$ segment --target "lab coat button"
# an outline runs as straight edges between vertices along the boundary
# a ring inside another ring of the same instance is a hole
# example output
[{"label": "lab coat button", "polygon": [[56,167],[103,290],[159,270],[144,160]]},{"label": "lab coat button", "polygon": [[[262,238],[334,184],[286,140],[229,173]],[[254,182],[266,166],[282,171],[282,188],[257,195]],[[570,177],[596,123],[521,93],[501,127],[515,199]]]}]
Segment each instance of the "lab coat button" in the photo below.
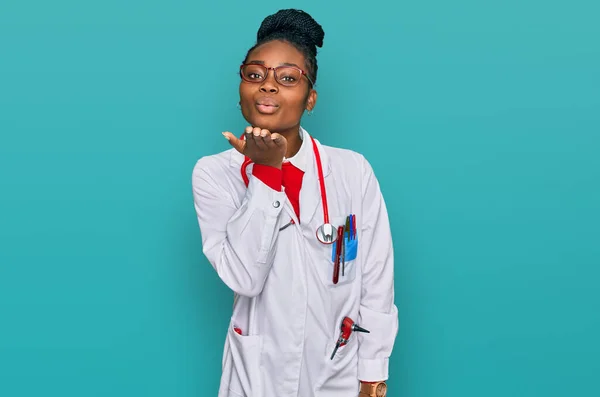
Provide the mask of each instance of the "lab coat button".
[{"label": "lab coat button", "polygon": [[280,204],[280,203],[279,201],[275,201],[274,200],[273,205],[275,208],[279,208]]}]

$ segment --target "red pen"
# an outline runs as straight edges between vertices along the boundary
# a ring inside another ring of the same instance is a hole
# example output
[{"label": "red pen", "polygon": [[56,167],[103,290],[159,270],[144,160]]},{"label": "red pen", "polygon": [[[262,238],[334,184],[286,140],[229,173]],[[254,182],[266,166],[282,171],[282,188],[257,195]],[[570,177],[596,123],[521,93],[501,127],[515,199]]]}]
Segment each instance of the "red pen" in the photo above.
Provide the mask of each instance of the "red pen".
[{"label": "red pen", "polygon": [[352,215],[352,229],[353,227],[352,234],[352,239],[355,239],[356,237],[356,215]]},{"label": "red pen", "polygon": [[337,231],[336,250],[334,265],[333,278],[333,283],[336,285],[339,279],[339,271],[340,259],[342,244],[344,230],[344,226],[339,226]]}]

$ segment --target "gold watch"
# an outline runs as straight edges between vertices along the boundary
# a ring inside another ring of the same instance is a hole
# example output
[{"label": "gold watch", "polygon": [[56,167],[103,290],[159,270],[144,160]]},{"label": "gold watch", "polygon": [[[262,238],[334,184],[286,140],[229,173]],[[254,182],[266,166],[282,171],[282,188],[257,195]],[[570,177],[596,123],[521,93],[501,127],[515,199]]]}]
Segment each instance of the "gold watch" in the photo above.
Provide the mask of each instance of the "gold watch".
[{"label": "gold watch", "polygon": [[366,383],[368,382],[361,382],[359,397],[385,397],[387,392],[387,387],[386,383],[382,381],[383,382]]}]

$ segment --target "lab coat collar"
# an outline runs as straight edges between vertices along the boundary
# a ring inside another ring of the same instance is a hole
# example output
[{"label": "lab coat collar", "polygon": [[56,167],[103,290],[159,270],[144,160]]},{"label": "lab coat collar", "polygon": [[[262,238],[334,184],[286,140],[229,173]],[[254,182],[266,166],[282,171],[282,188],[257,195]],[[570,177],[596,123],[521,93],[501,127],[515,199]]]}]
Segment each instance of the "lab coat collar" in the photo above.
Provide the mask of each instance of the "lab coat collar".
[{"label": "lab coat collar", "polygon": [[307,171],[307,167],[310,161],[314,161],[311,155],[313,151],[312,148],[312,143],[307,132],[300,128],[299,132],[299,136],[301,140],[301,146],[298,151],[295,155],[289,158],[284,158],[284,163],[289,162],[297,168],[305,172]]},{"label": "lab coat collar", "polygon": [[[315,215],[318,208],[322,201],[318,171],[311,138],[307,131],[300,127],[300,133],[303,140],[301,147],[295,156],[290,159],[293,165],[299,168],[305,172],[303,179],[299,200],[300,208],[300,224],[309,224]],[[315,139],[321,162],[324,177],[325,179],[331,170],[329,158],[319,141]]]}]

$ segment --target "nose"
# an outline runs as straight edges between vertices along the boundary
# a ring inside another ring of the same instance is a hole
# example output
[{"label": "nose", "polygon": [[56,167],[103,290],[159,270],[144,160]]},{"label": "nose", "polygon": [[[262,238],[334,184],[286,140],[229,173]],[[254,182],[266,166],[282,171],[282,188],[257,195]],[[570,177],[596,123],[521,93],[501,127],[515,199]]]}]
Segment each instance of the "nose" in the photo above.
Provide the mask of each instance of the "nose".
[{"label": "nose", "polygon": [[277,93],[278,91],[278,85],[275,79],[274,73],[275,74],[274,70],[267,70],[267,75],[265,79],[262,83],[260,87],[260,92]]}]

